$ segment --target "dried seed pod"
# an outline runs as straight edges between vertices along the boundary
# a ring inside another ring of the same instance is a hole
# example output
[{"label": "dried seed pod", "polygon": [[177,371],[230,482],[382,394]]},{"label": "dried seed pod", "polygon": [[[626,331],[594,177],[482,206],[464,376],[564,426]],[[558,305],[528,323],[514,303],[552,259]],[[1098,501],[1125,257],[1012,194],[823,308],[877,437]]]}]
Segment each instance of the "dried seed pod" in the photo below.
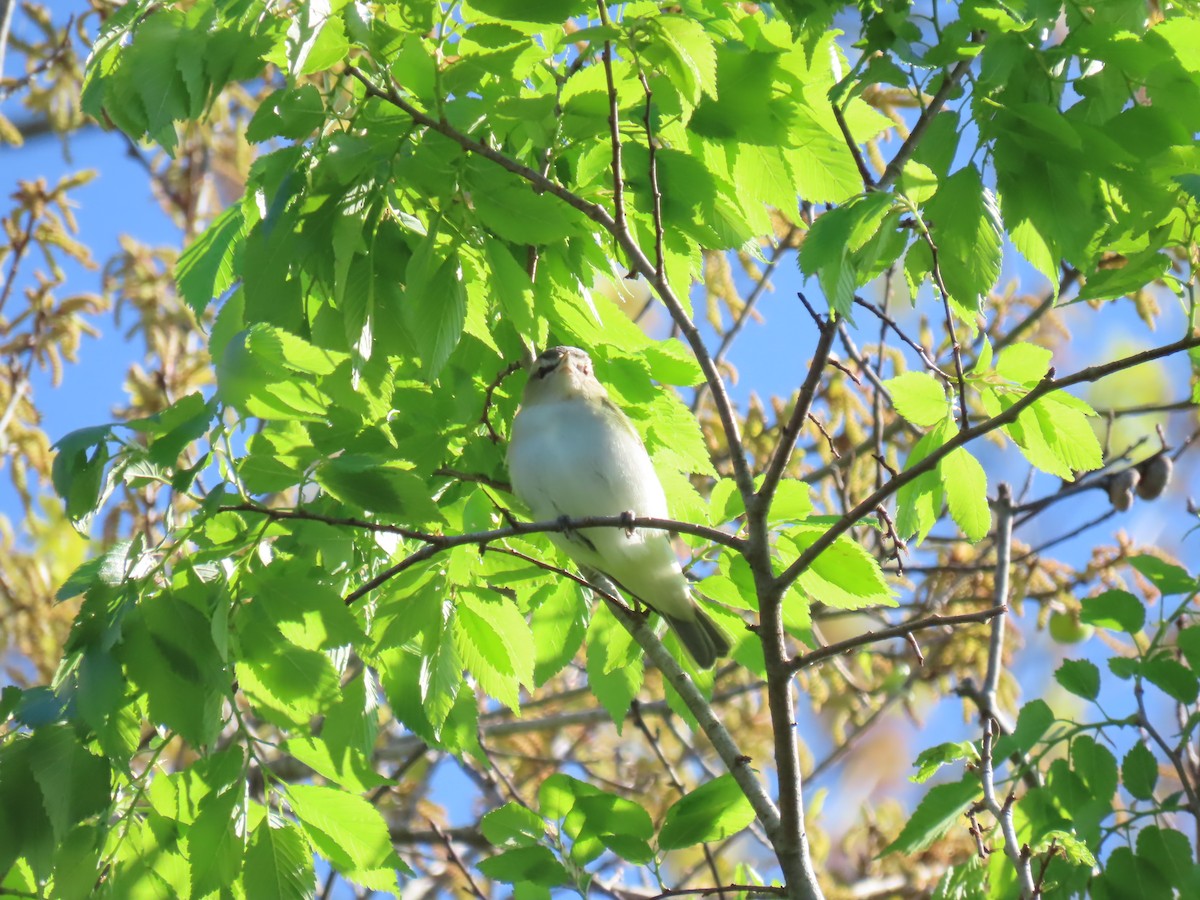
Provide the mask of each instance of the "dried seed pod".
[{"label": "dried seed pod", "polygon": [[1132,507],[1134,489],[1138,487],[1140,480],[1139,472],[1132,468],[1113,473],[1109,478],[1107,484],[1108,496],[1113,507],[1119,511],[1126,511]]},{"label": "dried seed pod", "polygon": [[1173,461],[1164,453],[1160,453],[1141,462],[1138,467],[1140,478],[1136,487],[1137,494],[1144,499],[1151,500],[1156,499],[1162,495],[1171,478],[1173,467]]}]

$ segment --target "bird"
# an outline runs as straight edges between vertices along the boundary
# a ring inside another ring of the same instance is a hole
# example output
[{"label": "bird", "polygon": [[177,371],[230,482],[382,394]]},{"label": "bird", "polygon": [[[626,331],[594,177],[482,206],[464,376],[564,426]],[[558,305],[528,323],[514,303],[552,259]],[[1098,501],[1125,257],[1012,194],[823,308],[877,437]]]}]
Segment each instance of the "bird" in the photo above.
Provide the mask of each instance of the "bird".
[{"label": "bird", "polygon": [[[595,375],[591,357],[578,347],[558,346],[545,350],[534,361],[510,434],[507,462],[513,490],[539,520],[594,516],[670,517],[664,491],[638,432]],[[602,527],[548,534],[551,540],[573,560],[587,578],[589,572],[597,572],[664,617],[699,667],[707,669],[730,651],[729,639],[696,602],[666,532],[658,529]]]}]

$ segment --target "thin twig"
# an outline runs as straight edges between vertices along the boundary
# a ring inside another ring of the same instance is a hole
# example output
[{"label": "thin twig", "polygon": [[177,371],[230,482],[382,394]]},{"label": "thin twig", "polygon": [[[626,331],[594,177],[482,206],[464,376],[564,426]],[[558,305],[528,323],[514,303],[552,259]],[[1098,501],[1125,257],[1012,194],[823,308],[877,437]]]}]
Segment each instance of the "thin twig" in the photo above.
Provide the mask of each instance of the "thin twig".
[{"label": "thin twig", "polygon": [[800,389],[792,412],[782,431],[763,479],[758,495],[764,505],[769,505],[793,451],[800,431],[812,407],[823,370],[837,332],[837,325],[832,319],[823,323],[808,373]]},{"label": "thin twig", "polygon": [[469,868],[463,861],[453,846],[453,843],[449,837],[432,819],[427,819],[432,830],[442,842],[452,863],[457,867],[462,874],[471,893],[479,900],[488,900],[488,896],[484,893],[476,882]]},{"label": "thin twig", "polygon": [[845,514],[788,566],[777,580],[785,589],[826,549],[858,522],[899,489],[934,468],[950,453],[974,439],[1016,421],[1020,414],[1038,400],[1052,392],[1083,383],[1091,382],[1123,370],[1200,346],[1200,335],[1191,335],[1176,342],[1084,369],[1069,376],[1055,378],[1053,369],[1023,397],[1002,413],[977,423],[964,431],[959,432],[917,464],[891,479]]},{"label": "thin twig", "polygon": [[939,367],[925,348],[906,334],[892,317],[875,305],[856,296],[853,300],[855,304],[869,311],[881,320],[881,347],[882,345],[882,328],[889,328],[907,345],[917,353],[925,367],[948,384],[951,380],[951,376]]},{"label": "thin twig", "polygon": [[931,124],[972,64],[973,59],[963,59],[944,78],[941,86],[924,110],[900,148],[875,185],[876,190],[887,190],[901,174],[905,165],[917,148]]},{"label": "thin twig", "polygon": [[1002,615],[1008,608],[1004,605],[998,605],[978,612],[955,615],[935,615],[901,624],[877,631],[870,631],[858,636],[841,641],[794,658],[789,664],[795,672],[809,667],[825,659],[839,655],[862,646],[909,635],[917,631],[943,626],[972,623],[981,623]]},{"label": "thin twig", "polygon": [[[612,62],[612,43],[606,39],[603,45],[602,58],[608,93],[608,123],[610,131],[611,155],[611,168],[613,187],[614,226],[617,231],[625,231],[627,227],[624,197],[624,184],[622,150],[620,136],[618,95],[616,90]],[[606,2],[597,0],[599,16],[602,26],[611,25]]]},{"label": "thin twig", "polygon": [[491,422],[490,414],[493,402],[494,393],[503,381],[522,367],[522,362],[518,359],[506,367],[499,373],[488,386],[485,392],[484,404],[480,420],[487,430],[489,438],[494,444],[499,444],[502,440],[501,436],[497,433]]},{"label": "thin twig", "polygon": [[845,119],[842,109],[836,102],[831,104],[834,116],[858,170],[865,189],[869,191],[875,187],[875,182],[863,158],[857,143],[852,134]]},{"label": "thin twig", "polygon": [[[998,487],[997,500],[995,504],[996,520],[996,557],[994,581],[994,597],[996,605],[1002,609],[1007,609],[1011,563],[1011,542],[1013,522],[1013,510],[1010,486],[1002,481]],[[989,644],[988,662],[982,692],[988,707],[983,712],[987,718],[997,706],[996,698],[1003,661],[1003,647],[1006,617],[1003,613],[993,618]]]},{"label": "thin twig", "polygon": [[648,173],[652,198],[652,218],[654,230],[655,274],[660,279],[665,278],[664,259],[664,228],[662,214],[662,196],[658,178],[657,157],[657,147],[652,125],[652,91],[644,71],[639,68],[638,75],[645,97],[645,106],[643,120],[647,139],[648,157]]}]

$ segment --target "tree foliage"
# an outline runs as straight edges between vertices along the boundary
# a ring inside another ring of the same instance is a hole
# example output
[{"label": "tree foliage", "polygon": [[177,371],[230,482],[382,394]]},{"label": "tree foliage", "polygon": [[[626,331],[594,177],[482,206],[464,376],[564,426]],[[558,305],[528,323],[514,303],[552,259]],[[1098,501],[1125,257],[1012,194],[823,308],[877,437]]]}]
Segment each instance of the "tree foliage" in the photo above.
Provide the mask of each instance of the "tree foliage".
[{"label": "tree foliage", "polygon": [[[1191,2],[828,3],[631,2],[615,8],[576,0],[363,3],[135,2],[97,8],[59,31],[36,7],[23,13],[42,39],[15,41],[27,71],[2,89],[65,137],[92,121],[126,142],[183,235],[182,247],[151,248],[127,237],[95,294],[61,297],[63,257],[94,265],[75,232],[69,197],[89,176],[19,183],[5,221],[0,439],[25,512],[22,538],[4,528],[9,641],[48,678],[16,678],[0,697],[0,867],[5,891],[35,896],[327,896],[343,880],[361,893],[444,890],[539,899],[562,889],[641,898],[700,887],[785,896],[1195,896],[1200,813],[1198,581],[1162,548],[1139,547],[1123,533],[1082,560],[1060,545],[1149,502],[1186,523],[1172,474],[1194,417],[1195,273],[1200,205],[1200,11]],[[529,359],[550,344],[580,345],[646,441],[675,518],[632,523],[673,532],[706,607],[736,641],[727,664],[698,672],[654,616],[578,576],[545,535],[577,527],[631,527],[623,518],[531,523],[507,484],[503,450]],[[109,305],[128,317],[146,355],[129,369],[127,406],[48,445],[30,384],[39,365],[58,372]],[[974,724],[966,738],[921,748],[912,780],[936,779],[907,815],[891,795],[851,815],[833,809],[852,785],[820,781],[849,757],[871,765],[870,738],[896,709],[917,720],[957,693]],[[770,346],[773,384],[737,386],[730,348],[793,258],[808,293],[775,301],[804,324]],[[1045,625],[1059,642],[1097,639],[1053,673],[1062,696],[1022,700],[1014,675],[1022,637]],[[1124,308],[1165,337],[1117,355],[1067,338]],[[1136,408],[1120,400],[1155,388],[1170,370],[1172,392]],[[60,554],[69,526],[92,541]],[[25,130],[9,115],[0,138],[15,143]],[[1116,407],[1097,383],[1124,379]]]}]

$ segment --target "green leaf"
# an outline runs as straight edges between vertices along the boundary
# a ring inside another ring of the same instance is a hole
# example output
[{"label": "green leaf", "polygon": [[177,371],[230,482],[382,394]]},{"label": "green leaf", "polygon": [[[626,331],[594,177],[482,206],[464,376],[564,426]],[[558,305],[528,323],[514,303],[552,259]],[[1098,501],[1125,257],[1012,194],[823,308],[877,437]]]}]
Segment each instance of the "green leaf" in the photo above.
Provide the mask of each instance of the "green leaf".
[{"label": "green leaf", "polygon": [[1111,752],[1088,735],[1082,735],[1076,737],[1071,743],[1070,751],[1071,767],[1087,785],[1093,797],[1106,803],[1112,798],[1118,783],[1117,761]]},{"label": "green leaf", "polygon": [[312,769],[324,778],[354,793],[362,793],[392,782],[371,770],[367,757],[361,749],[338,744],[330,733],[329,716],[320,736],[290,738],[286,743],[287,751],[297,760]]},{"label": "green leaf", "polygon": [[480,828],[485,838],[495,846],[526,847],[535,845],[546,836],[546,826],[541,817],[527,808],[510,802],[485,814],[480,821]]},{"label": "green leaf", "polygon": [[969,741],[943,743],[925,750],[920,753],[915,763],[918,770],[910,779],[913,783],[924,783],[944,765],[961,759],[965,759],[972,762],[979,759],[979,752],[973,743]]},{"label": "green leaf", "polygon": [[[895,605],[895,600],[876,559],[862,547],[843,535],[820,554],[798,578],[797,583],[809,596],[837,608],[856,609],[871,605]],[[821,525],[801,525],[786,533],[801,554],[827,530]]]},{"label": "green leaf", "polygon": [[717,58],[713,42],[700,22],[682,15],[662,14],[637,21],[633,30],[634,46],[643,58],[665,74],[680,93],[692,106],[699,102],[702,92],[712,97],[717,96]]},{"label": "green leaf", "polygon": [[245,225],[241,206],[235,203],[214,219],[200,236],[196,238],[179,257],[175,273],[177,287],[185,302],[197,317],[201,316],[212,299],[224,293],[234,282],[234,259],[245,233]]},{"label": "green leaf", "polygon": [[1193,862],[1191,845],[1187,837],[1177,830],[1149,824],[1137,832],[1137,852],[1140,859],[1150,865],[1163,879],[1180,892],[1179,897],[1191,896],[1200,882],[1200,867]]},{"label": "green leaf", "polygon": [[395,858],[386,823],[378,809],[364,799],[335,788],[313,785],[290,785],[287,789],[287,798],[301,826],[315,849],[340,871],[371,870],[390,865]]},{"label": "green leaf", "polygon": [[1142,662],[1141,673],[1146,679],[1157,686],[1169,696],[1181,703],[1188,704],[1194,703],[1200,693],[1200,680],[1195,673],[1170,656],[1160,654]]},{"label": "green leaf", "polygon": [[865,273],[869,272],[873,261],[861,259],[856,253],[875,235],[891,208],[892,200],[887,193],[872,193],[820,215],[809,230],[801,247],[798,260],[805,275],[817,275],[830,309],[838,315],[850,318],[855,289],[866,281]]},{"label": "green leaf", "polygon": [[1034,386],[1043,379],[1049,369],[1052,356],[1052,350],[1034,344],[1018,342],[1005,349],[996,360],[995,373],[1000,377],[1030,387]]},{"label": "green leaf", "polygon": [[1039,699],[1028,702],[1020,710],[1013,734],[1000,736],[994,748],[994,757],[998,759],[1017,753],[1026,754],[1033,749],[1055,720],[1054,714],[1045,702]]},{"label": "green leaf", "polygon": [[588,609],[577,586],[567,579],[557,579],[554,584],[539,591],[532,604],[531,625],[535,651],[534,683],[539,687],[564,668],[578,652],[587,631]]},{"label": "green leaf", "polygon": [[546,887],[552,887],[569,883],[570,877],[562,865],[546,847],[540,846],[514,848],[480,861],[477,865],[478,870],[489,879],[512,884],[529,883]]},{"label": "green leaf", "polygon": [[515,711],[519,709],[519,683],[531,684],[533,659],[532,638],[527,625],[513,604],[505,598],[486,599],[463,591],[453,622],[455,642],[461,659],[486,693]]},{"label": "green leaf", "polygon": [[609,668],[610,656],[610,643],[622,640],[621,646],[628,646],[629,636],[602,603],[595,608],[588,628],[587,645],[587,668],[589,685],[597,698],[608,712],[620,734],[631,703],[643,683],[644,669],[640,662]]},{"label": "green leaf", "polygon": [[107,760],[90,753],[79,744],[71,728],[65,725],[50,725],[36,729],[29,746],[29,760],[33,778],[41,792],[43,805],[56,839],[61,841],[79,821],[106,810],[110,803],[110,770]]},{"label": "green leaf", "polygon": [[983,186],[980,174],[972,164],[960,170],[941,182],[935,195],[926,204],[924,214],[938,249],[938,262],[943,280],[960,315],[969,315],[978,309],[982,298],[994,285],[1000,274],[1003,228],[998,207],[990,190]]},{"label": "green leaf", "polygon": [[964,448],[960,447],[951,452],[938,463],[938,470],[951,514],[968,541],[979,542],[989,533],[991,525],[991,514],[987,497],[987,480],[985,471],[978,461]]},{"label": "green leaf", "polygon": [[1153,754],[1144,743],[1137,742],[1126,755],[1121,766],[1122,783],[1134,798],[1144,800],[1152,800],[1158,776],[1158,764]]},{"label": "green leaf", "polygon": [[200,802],[200,811],[188,831],[188,858],[193,889],[201,896],[227,888],[239,874],[243,860],[243,842],[238,830],[240,816],[237,809],[243,794],[242,790],[230,789],[220,794],[210,793]]},{"label": "green leaf", "polygon": [[1176,638],[1176,643],[1186,662],[1193,671],[1200,673],[1200,626],[1193,625],[1179,631]]},{"label": "green leaf", "polygon": [[1197,590],[1197,581],[1188,574],[1186,570],[1153,556],[1141,555],[1129,558],[1130,565],[1153,583],[1155,587],[1165,595],[1192,593]]},{"label": "green leaf", "polygon": [[[944,491],[942,480],[936,468],[903,485],[897,492],[896,505],[896,528],[902,539],[916,534],[920,542],[941,516]],[[952,422],[948,419],[922,437],[910,452],[905,465],[905,471],[914,468],[946,442],[952,433]]]},{"label": "green leaf", "polygon": [[1145,623],[1145,607],[1134,595],[1122,590],[1112,589],[1094,597],[1086,598],[1081,602],[1080,622],[1131,634],[1136,634],[1141,631]]},{"label": "green leaf", "polygon": [[272,816],[266,816],[251,835],[245,858],[243,881],[247,896],[269,900],[302,900],[312,895],[315,876],[311,853],[302,833],[293,823],[286,821],[271,821]]},{"label": "green leaf", "polygon": [[926,849],[948,832],[950,828],[962,821],[964,813],[981,792],[978,776],[972,773],[962,780],[934,786],[919,803],[895,840],[884,849],[881,855],[896,853],[916,853]]},{"label": "green leaf", "polygon": [[221,709],[232,679],[211,636],[211,623],[196,607],[172,594],[160,594],[141,603],[127,615],[123,627],[123,638],[116,651],[129,677],[146,695],[152,720],[176,731],[195,747],[204,747],[216,739],[222,724]]},{"label": "green leaf", "polygon": [[314,480],[331,495],[345,503],[381,514],[394,516],[409,524],[421,524],[441,521],[442,517],[430,496],[430,487],[426,480],[407,470],[402,463],[393,463],[376,457],[363,454],[343,454],[323,462],[314,473]]},{"label": "green leaf", "polygon": [[572,857],[582,865],[599,855],[601,847],[609,849],[623,859],[638,865],[649,863],[655,856],[647,841],[653,836],[654,826],[648,812],[638,803],[593,788],[592,791],[577,795],[574,806],[564,821],[563,830],[573,838]]},{"label": "green leaf", "polygon": [[412,262],[409,266],[409,280],[403,302],[404,321],[412,336],[424,364],[426,375],[435,379],[461,339],[466,318],[467,294],[463,279],[463,268],[455,254],[444,260],[427,279],[414,278]]},{"label": "green leaf", "polygon": [[659,836],[659,847],[664,850],[680,849],[704,842],[721,840],[741,832],[754,820],[754,810],[732,775],[726,773],[708,782],[676,801],[667,811]]},{"label": "green leaf", "polygon": [[463,663],[459,656],[454,635],[453,620],[453,605],[447,602],[443,607],[444,620],[435,635],[427,635],[425,654],[422,659],[419,683],[422,703],[435,734],[439,736],[443,726],[453,707],[460,687],[463,681]]},{"label": "green leaf", "polygon": [[932,427],[944,421],[950,413],[950,405],[943,385],[928,373],[911,371],[883,381],[883,386],[891,393],[893,404],[898,413],[911,423],[920,427]]},{"label": "green leaf", "polygon": [[1100,682],[1099,668],[1088,660],[1067,660],[1055,671],[1055,678],[1061,686],[1074,695],[1090,700],[1094,700],[1099,696]]},{"label": "green leaf", "polygon": [[554,243],[578,231],[576,218],[564,202],[548,193],[537,193],[529,183],[499,167],[495,163],[473,156],[467,170],[468,184],[473,207],[482,224],[500,238],[513,243],[538,245]]},{"label": "green leaf", "polygon": [[1076,836],[1067,832],[1059,830],[1052,830],[1045,833],[1032,849],[1034,855],[1044,854],[1049,851],[1052,841],[1070,864],[1078,866],[1086,866],[1090,869],[1096,865],[1096,860],[1087,845]]},{"label": "green leaf", "polygon": [[110,458],[107,442],[111,437],[111,428],[107,426],[95,426],[76,430],[68,434],[53,445],[58,452],[52,465],[51,476],[56,491],[64,501],[66,512],[81,532],[86,531],[92,517],[106,498],[108,491],[105,478],[105,470]]}]

